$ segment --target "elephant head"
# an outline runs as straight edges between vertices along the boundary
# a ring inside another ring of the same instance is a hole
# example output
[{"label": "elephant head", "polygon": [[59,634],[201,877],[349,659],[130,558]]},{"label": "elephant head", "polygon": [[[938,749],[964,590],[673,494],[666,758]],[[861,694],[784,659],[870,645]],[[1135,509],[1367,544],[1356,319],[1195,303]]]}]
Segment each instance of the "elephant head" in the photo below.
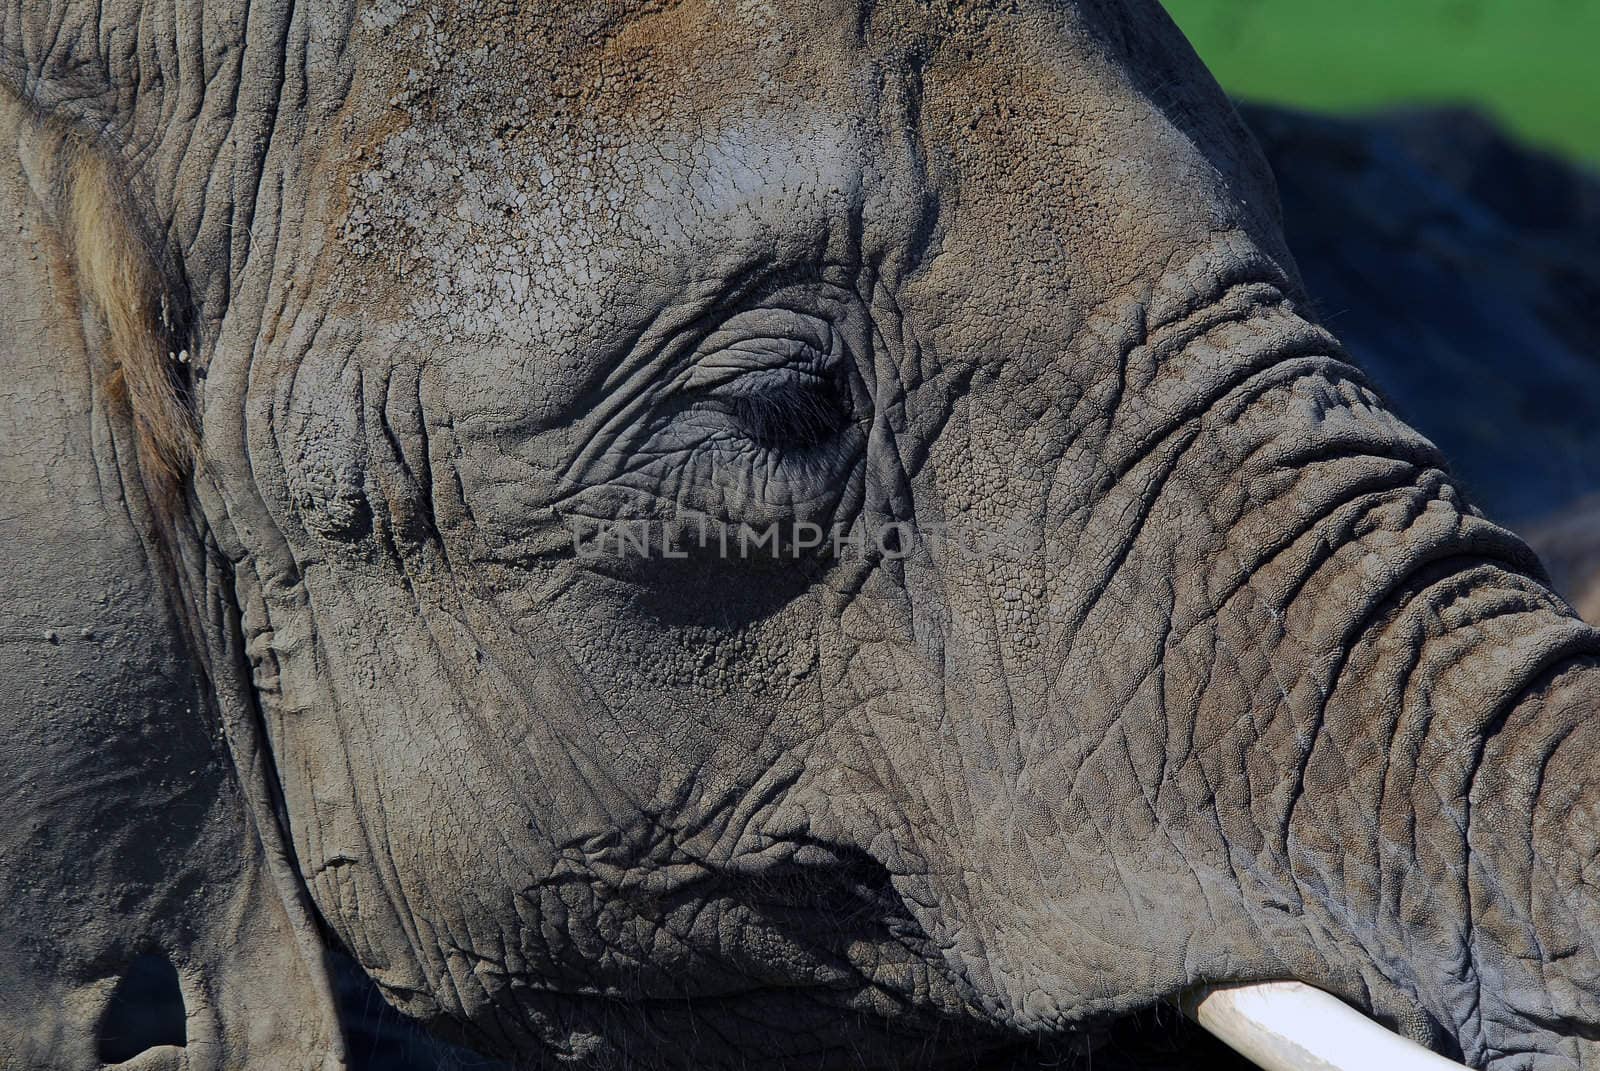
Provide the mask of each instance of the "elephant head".
[{"label": "elephant head", "polygon": [[[1495,1071],[1600,1067],[1594,777],[1600,638],[1548,589],[1536,558],[1464,500],[1435,447],[1395,417],[1310,313],[1281,234],[1272,179],[1234,111],[1154,0],[772,4],[754,0],[268,2],[224,12],[179,0],[64,1],[0,15],[13,141],[50,255],[10,267],[42,296],[30,318],[72,318],[94,367],[100,472],[129,483],[123,502],[182,644],[235,771],[207,820],[251,838],[200,832],[169,863],[208,889],[277,891],[140,900],[135,938],[195,972],[234,970],[210,1048],[185,1050],[191,1067],[338,1062],[325,950],[342,948],[404,1013],[476,1049],[545,1066],[935,1067],[1089,1045],[1108,1024],[1215,984],[1300,980],[1449,1057]],[[77,996],[53,1030],[95,1030]]]}]

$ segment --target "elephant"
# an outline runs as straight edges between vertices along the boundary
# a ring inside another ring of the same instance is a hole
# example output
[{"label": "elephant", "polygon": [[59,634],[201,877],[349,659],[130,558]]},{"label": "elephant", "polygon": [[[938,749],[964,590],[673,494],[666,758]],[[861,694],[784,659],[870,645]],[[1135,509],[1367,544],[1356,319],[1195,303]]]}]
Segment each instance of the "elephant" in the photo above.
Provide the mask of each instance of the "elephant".
[{"label": "elephant", "polygon": [[1476,508],[1434,444],[1399,418],[1316,315],[1286,242],[1274,179],[1245,124],[1155,0],[561,0],[253,0],[59,0],[0,11],[0,197],[14,234],[4,272],[4,560],[1,1058],[20,1068],[344,1069],[359,1060],[340,1023],[349,976],[448,1042],[519,1067],[1032,1068],[1101,1059],[1122,1038],[1227,988],[1301,982],[1452,1062],[1497,1071],[1600,1067],[1597,733],[1600,646],[1523,540]]}]

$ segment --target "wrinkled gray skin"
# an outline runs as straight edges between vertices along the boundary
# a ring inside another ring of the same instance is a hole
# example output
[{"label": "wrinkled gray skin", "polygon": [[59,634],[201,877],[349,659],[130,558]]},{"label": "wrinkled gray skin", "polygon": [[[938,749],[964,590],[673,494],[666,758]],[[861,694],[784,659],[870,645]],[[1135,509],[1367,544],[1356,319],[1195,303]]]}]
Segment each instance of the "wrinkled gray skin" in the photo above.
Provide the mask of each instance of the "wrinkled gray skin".
[{"label": "wrinkled gray skin", "polygon": [[[1204,981],[1300,978],[1443,1052],[1496,1071],[1600,1067],[1596,759],[1600,639],[1547,590],[1533,555],[1464,502],[1431,444],[1393,417],[1304,309],[1264,165],[1233,111],[1155,3],[652,3],[513,5],[386,0],[355,10],[260,0],[236,11],[112,0],[99,5],[13,3],[0,18],[7,87],[5,212],[18,237],[3,265],[12,318],[4,327],[5,742],[0,1040],[19,1067],[86,1068],[125,1054],[101,1017],[135,955],[175,968],[189,1046],[145,1057],[198,1067],[339,1067],[346,1055],[326,996],[329,948],[346,949],[399,1009],[473,1048],[545,1067],[1000,1067],[1000,1049],[1091,1045],[1096,1030]],[[164,518],[137,477],[128,414],[98,400],[95,332],[51,258],[49,193],[30,180],[27,131],[45,115],[78,123],[120,160],[189,287],[200,460],[177,513]],[[791,561],[579,559],[571,518],[904,524],[906,556],[810,553]]]}]

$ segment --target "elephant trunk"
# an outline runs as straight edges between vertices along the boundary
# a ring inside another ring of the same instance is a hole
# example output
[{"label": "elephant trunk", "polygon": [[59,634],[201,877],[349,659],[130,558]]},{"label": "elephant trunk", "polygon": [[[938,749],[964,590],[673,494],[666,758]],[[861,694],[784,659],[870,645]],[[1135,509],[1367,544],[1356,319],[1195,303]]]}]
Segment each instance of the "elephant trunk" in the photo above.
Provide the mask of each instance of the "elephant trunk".
[{"label": "elephant trunk", "polygon": [[[1516,701],[1498,710],[1476,755],[1466,810],[1467,869],[1465,875],[1471,906],[1470,948],[1480,990],[1475,1020],[1487,1067],[1600,1067],[1600,953],[1600,877],[1595,868],[1600,851],[1600,660],[1591,650],[1546,668]],[[1498,660],[1515,659],[1516,650],[1504,650]]]},{"label": "elephant trunk", "polygon": [[[1542,583],[1542,573],[1520,544],[1467,507],[1427,449],[1365,389],[1330,366],[1298,379],[1257,415],[1262,431],[1229,459],[1230,438],[1251,427],[1248,412],[1215,439],[1218,487],[1255,483],[1280,490],[1239,509],[1232,531],[1293,532],[1293,539],[1229,541],[1266,550],[1239,565],[1243,592],[1212,618],[1244,680],[1233,708],[1200,699],[1192,747],[1237,748],[1234,766],[1213,765],[1211,781],[1237,780],[1236,800],[1219,790],[1216,815],[1239,877],[1247,916],[1259,923],[1286,905],[1308,925],[1275,950],[1290,969],[1278,978],[1325,987],[1418,1041],[1476,1068],[1600,1067],[1593,1024],[1600,1021],[1600,962],[1593,937],[1600,922],[1593,861],[1600,856],[1600,725],[1600,640]],[[1345,1022],[1349,1009],[1330,995],[1263,981],[1265,987],[1212,990],[1189,1004],[1197,1021],[1266,1067],[1435,1067],[1394,1035],[1385,1039]],[[1368,1042],[1390,1046],[1376,1063],[1358,1058]]]},{"label": "elephant trunk", "polygon": [[[1215,811],[1252,920],[1264,926],[1285,905],[1307,925],[1275,950],[1291,970],[1277,977],[1326,988],[1416,1040],[1476,1068],[1600,1067],[1593,1024],[1600,1021],[1600,961],[1592,938],[1600,924],[1593,860],[1600,855],[1600,725],[1600,638],[1551,593],[1526,548],[1465,504],[1431,447],[1393,417],[1355,375],[1331,364],[1303,370],[1243,404],[1196,464],[1227,497],[1244,484],[1235,513],[1212,506],[1228,522],[1221,559],[1237,555],[1237,595],[1218,607],[1210,623],[1243,684],[1207,681],[1196,708],[1194,748],[1236,750],[1232,766],[1213,760],[1208,780],[1220,784]],[[1192,1005],[1200,1022],[1230,1042],[1258,1044],[1276,1031],[1332,1066],[1408,1067],[1400,1041],[1381,1062],[1349,1064],[1367,1033],[1338,1023],[1345,1006],[1328,995],[1271,987],[1221,990]],[[1170,640],[1163,664],[1169,698],[1180,694]],[[1171,626],[1180,635],[1196,627],[1180,619]],[[1322,1031],[1302,1031],[1316,1015]]]},{"label": "elephant trunk", "polygon": [[[1420,1006],[1446,1029],[1473,1068],[1588,1068],[1600,1063],[1593,1027],[1600,1009],[1600,963],[1592,936],[1600,921],[1593,866],[1600,853],[1600,801],[1594,759],[1600,744],[1591,712],[1600,708],[1600,664],[1590,657],[1555,669],[1500,715],[1473,756],[1464,810],[1455,820],[1465,864],[1453,873],[1424,872],[1423,880],[1465,885],[1469,912],[1460,920],[1418,909],[1403,917],[1412,944],[1390,963]],[[1187,995],[1181,1006],[1195,1022],[1267,1071],[1301,1071],[1376,1067],[1440,1071],[1460,1066],[1384,1029],[1327,994],[1294,981],[1203,987]],[[1387,920],[1380,917],[1357,926],[1367,946]],[[1453,839],[1453,832],[1416,830],[1441,845]],[[1471,1000],[1462,1000],[1462,983],[1472,986]]]},{"label": "elephant trunk", "polygon": [[[1563,1054],[1590,1059],[1584,1024],[1600,1023],[1600,962],[1584,937],[1600,918],[1591,895],[1574,904],[1595,853],[1600,797],[1584,767],[1598,753],[1588,714],[1600,708],[1600,637],[1549,591],[1529,550],[1466,503],[1434,447],[1387,410],[1329,336],[1296,314],[1282,281],[1251,274],[1244,256],[1200,257],[1141,309],[1138,338],[1122,346],[1112,418],[1103,426],[1073,426],[1068,398],[1019,437],[1009,415],[1050,377],[974,379],[910,491],[919,514],[1008,532],[973,555],[957,532],[903,569],[922,606],[944,606],[925,702],[940,735],[923,742],[892,725],[910,768],[933,769],[956,753],[963,764],[927,804],[942,820],[919,824],[914,852],[940,908],[926,918],[955,969],[1003,1015],[1036,1030],[1058,1030],[1215,984],[1302,982],[1332,995],[1290,1001],[1297,1016],[1338,997],[1419,1043],[1473,1067],[1556,1067]],[[1218,992],[1194,1007],[1207,1026],[1238,1021],[1246,996],[1268,1010],[1285,1007],[1274,990]],[[978,456],[986,466],[983,499],[968,502],[960,479]],[[1106,858],[1103,872],[1062,870],[1060,858]]]}]

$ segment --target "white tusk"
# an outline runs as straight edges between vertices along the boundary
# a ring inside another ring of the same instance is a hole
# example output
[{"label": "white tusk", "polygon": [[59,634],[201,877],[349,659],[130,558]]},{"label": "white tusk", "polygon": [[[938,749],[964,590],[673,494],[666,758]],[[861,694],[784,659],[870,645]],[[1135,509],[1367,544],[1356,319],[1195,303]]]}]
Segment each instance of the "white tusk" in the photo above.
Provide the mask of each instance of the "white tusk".
[{"label": "white tusk", "polygon": [[1464,1071],[1464,1067],[1385,1029],[1330,994],[1298,982],[1275,982],[1203,988],[1183,1001],[1183,1010],[1199,1025],[1265,1071]]}]

